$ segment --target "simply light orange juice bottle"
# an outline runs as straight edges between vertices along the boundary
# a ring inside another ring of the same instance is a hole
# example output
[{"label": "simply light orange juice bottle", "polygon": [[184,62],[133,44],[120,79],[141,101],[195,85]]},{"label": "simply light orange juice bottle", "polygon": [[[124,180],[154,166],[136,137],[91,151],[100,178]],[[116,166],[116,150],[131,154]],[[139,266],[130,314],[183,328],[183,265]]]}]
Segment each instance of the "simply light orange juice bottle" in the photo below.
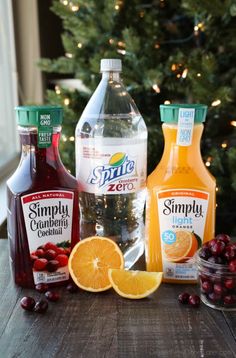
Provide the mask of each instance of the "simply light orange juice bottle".
[{"label": "simply light orange juice bottle", "polygon": [[215,217],[215,190],[216,186],[215,179],[209,172],[203,162],[200,150],[200,142],[207,111],[207,106],[198,104],[192,105],[176,104],[172,105],[161,105],[160,110],[165,143],[163,156],[160,162],[148,178],[147,185],[148,193],[146,213],[146,262],[148,271],[163,271],[163,281],[177,283],[195,283],[197,278],[197,269],[194,260],[194,255],[200,246],[214,237]]}]

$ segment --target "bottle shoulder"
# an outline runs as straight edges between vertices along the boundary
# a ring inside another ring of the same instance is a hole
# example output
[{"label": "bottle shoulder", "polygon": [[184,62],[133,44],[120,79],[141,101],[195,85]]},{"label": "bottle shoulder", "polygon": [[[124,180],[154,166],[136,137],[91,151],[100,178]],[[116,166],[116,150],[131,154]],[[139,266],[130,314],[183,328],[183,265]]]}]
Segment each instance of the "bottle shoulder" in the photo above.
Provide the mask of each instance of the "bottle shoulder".
[{"label": "bottle shoulder", "polygon": [[165,166],[160,162],[152,173],[148,177],[147,182],[147,186],[150,190],[155,187],[159,187],[188,188],[204,188],[209,191],[215,190],[216,181],[212,174],[205,167],[199,166],[201,167],[181,166]]},{"label": "bottle shoulder", "polygon": [[63,165],[60,170],[56,170],[52,167],[50,171],[47,167],[44,171],[29,171],[24,170],[19,166],[16,170],[8,180],[7,182],[7,186],[10,191],[15,194],[20,194],[28,192],[34,192],[44,190],[52,189],[59,190],[59,189],[78,190],[78,184],[76,178],[69,173]]}]

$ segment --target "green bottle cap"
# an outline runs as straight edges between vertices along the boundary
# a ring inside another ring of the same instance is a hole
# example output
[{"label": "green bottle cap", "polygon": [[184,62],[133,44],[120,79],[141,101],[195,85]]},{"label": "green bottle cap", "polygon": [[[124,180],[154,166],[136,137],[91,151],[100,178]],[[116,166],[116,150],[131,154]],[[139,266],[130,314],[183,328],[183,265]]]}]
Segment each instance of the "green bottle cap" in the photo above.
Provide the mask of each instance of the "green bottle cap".
[{"label": "green bottle cap", "polygon": [[205,122],[207,111],[207,106],[202,104],[171,104],[169,105],[160,105],[160,107],[161,121],[167,123],[178,123],[180,113],[180,109],[184,110],[186,117],[188,114],[188,109],[189,111],[189,115],[191,112],[191,116],[194,112],[194,123],[200,123]]},{"label": "green bottle cap", "polygon": [[51,146],[52,142],[53,127],[61,125],[63,117],[63,108],[59,106],[20,106],[15,108],[16,112],[16,116],[18,125],[25,127],[38,127],[38,148],[47,148]]},{"label": "green bottle cap", "polygon": [[20,126],[48,126],[54,126],[61,125],[63,117],[63,108],[59,106],[17,106],[19,107],[15,107],[17,122]]}]

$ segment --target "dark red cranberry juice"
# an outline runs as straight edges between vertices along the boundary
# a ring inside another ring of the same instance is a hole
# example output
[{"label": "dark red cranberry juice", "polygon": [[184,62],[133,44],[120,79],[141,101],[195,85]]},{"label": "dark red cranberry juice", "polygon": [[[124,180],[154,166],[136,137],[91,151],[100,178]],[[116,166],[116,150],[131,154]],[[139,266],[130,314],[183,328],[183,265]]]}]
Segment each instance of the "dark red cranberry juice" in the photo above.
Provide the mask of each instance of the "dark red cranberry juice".
[{"label": "dark red cranberry juice", "polygon": [[78,225],[79,221],[78,212],[78,192],[76,179],[67,172],[60,159],[58,149],[60,133],[56,132],[52,137],[52,145],[48,148],[37,148],[37,131],[21,130],[20,135],[22,147],[22,153],[19,166],[7,183],[8,205],[8,234],[10,246],[10,258],[13,276],[16,284],[25,287],[32,287],[40,283],[46,283],[52,286],[68,282],[68,258],[71,248],[78,242]]}]

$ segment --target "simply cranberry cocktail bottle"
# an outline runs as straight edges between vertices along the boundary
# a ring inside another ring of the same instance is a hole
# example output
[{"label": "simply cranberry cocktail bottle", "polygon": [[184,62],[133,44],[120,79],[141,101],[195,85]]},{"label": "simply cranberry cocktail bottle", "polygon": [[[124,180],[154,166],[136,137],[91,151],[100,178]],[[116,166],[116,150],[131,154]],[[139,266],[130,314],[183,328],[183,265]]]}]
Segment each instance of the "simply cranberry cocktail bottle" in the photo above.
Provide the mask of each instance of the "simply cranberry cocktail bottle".
[{"label": "simply cranberry cocktail bottle", "polygon": [[68,256],[71,249],[78,240],[78,195],[77,182],[74,177],[70,175],[61,162],[58,148],[60,136],[62,119],[62,108],[55,106],[27,106],[16,108],[17,119],[22,149],[21,159],[18,167],[7,183],[8,203],[8,235],[10,246],[10,258],[13,276],[15,283],[23,287],[33,287],[41,282],[54,285],[65,283],[69,280],[68,265]]}]

